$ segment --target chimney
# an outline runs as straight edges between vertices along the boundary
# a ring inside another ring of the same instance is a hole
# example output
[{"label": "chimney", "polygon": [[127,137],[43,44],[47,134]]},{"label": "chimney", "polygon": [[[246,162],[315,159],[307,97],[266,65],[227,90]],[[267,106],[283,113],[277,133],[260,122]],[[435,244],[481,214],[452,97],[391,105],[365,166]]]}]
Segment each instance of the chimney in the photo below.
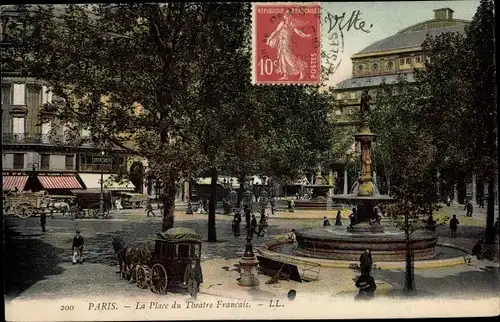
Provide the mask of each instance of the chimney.
[{"label": "chimney", "polygon": [[438,9],[434,10],[435,15],[434,19],[437,20],[452,20],[453,18],[453,10],[449,8],[440,8],[442,9]]}]

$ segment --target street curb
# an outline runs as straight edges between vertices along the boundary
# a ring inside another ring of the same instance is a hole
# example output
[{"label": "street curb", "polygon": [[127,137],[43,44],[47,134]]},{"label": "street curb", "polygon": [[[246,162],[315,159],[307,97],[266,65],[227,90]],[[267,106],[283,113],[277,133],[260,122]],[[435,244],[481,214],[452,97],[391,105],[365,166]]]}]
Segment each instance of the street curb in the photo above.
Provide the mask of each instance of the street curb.
[{"label": "street curb", "polygon": [[[358,262],[354,261],[346,261],[315,258],[307,258],[282,254],[269,250],[269,247],[277,246],[278,245],[288,243],[283,241],[275,241],[263,245],[257,249],[259,254],[263,257],[282,262],[292,264],[300,264],[306,262],[313,264],[317,264],[324,267],[336,268],[351,269],[358,267]],[[456,266],[461,264],[465,264],[464,256],[446,259],[432,260],[414,261],[414,269],[425,269],[447,267]],[[374,265],[374,269],[405,269],[407,263],[403,262],[378,262]]]}]

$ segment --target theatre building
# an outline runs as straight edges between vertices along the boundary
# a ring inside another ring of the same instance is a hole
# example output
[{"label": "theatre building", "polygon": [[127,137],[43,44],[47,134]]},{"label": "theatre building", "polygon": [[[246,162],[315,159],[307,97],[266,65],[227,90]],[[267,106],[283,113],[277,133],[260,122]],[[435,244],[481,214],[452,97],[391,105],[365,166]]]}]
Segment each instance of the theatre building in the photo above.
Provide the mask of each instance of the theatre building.
[{"label": "theatre building", "polygon": [[[421,46],[428,35],[435,36],[444,33],[451,32],[463,33],[468,21],[454,18],[452,9],[448,8],[434,10],[434,18],[408,27],[388,37],[373,43],[351,56],[352,66],[352,77],[337,84],[333,92],[339,107],[332,113],[337,123],[350,125],[352,121],[352,116],[359,107],[360,98],[363,91],[368,91],[373,98],[377,95],[376,88],[383,83],[389,84],[396,83],[400,76],[410,82],[414,81],[413,76],[414,69],[425,68],[426,59]],[[463,203],[465,199],[475,200],[477,196],[481,196],[487,193],[485,185],[477,180],[473,174],[461,173],[450,169],[445,173],[441,173],[442,183],[441,195],[448,195],[457,202]],[[377,169],[380,173],[384,173],[383,164],[384,160],[380,160]],[[451,188],[449,182],[456,182]],[[354,178],[349,178],[349,183]]]}]

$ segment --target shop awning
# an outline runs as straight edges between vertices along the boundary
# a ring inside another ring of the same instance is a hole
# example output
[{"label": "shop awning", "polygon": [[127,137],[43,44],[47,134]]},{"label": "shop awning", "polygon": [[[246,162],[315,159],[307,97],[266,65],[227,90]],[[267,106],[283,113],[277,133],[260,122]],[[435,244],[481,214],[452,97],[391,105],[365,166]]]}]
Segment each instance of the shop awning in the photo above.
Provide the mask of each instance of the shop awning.
[{"label": "shop awning", "polygon": [[3,176],[3,190],[9,190],[14,189],[17,187],[19,190],[23,190],[25,186],[28,179],[28,176]]},{"label": "shop awning", "polygon": [[[196,179],[196,183],[200,185],[210,185],[211,183],[211,178],[209,177],[207,178],[198,178]],[[224,184],[224,179],[226,179],[226,182],[230,181],[231,178],[229,177],[219,176],[217,180],[217,184],[222,185]],[[233,187],[239,187],[239,183],[237,178],[232,178],[233,180]]]},{"label": "shop awning", "polygon": [[[130,181],[125,179],[118,182],[112,179],[110,174],[103,174],[103,190],[120,191],[134,191],[135,187]],[[87,189],[100,189],[101,174],[95,174],[79,173],[79,175]]]},{"label": "shop awning", "polygon": [[74,175],[54,176],[48,176],[40,175],[37,177],[44,189],[82,189],[82,187]]}]

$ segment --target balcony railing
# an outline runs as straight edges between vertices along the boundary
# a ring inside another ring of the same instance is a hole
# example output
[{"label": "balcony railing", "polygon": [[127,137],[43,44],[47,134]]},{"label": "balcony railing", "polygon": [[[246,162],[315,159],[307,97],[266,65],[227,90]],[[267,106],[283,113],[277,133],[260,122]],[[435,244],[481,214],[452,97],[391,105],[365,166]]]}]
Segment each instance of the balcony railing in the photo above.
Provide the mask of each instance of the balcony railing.
[{"label": "balcony railing", "polygon": [[53,145],[78,146],[90,147],[94,147],[96,145],[88,138],[83,138],[77,143],[69,140],[67,136],[63,135],[34,134],[20,134],[2,133],[2,144],[30,144]]}]

